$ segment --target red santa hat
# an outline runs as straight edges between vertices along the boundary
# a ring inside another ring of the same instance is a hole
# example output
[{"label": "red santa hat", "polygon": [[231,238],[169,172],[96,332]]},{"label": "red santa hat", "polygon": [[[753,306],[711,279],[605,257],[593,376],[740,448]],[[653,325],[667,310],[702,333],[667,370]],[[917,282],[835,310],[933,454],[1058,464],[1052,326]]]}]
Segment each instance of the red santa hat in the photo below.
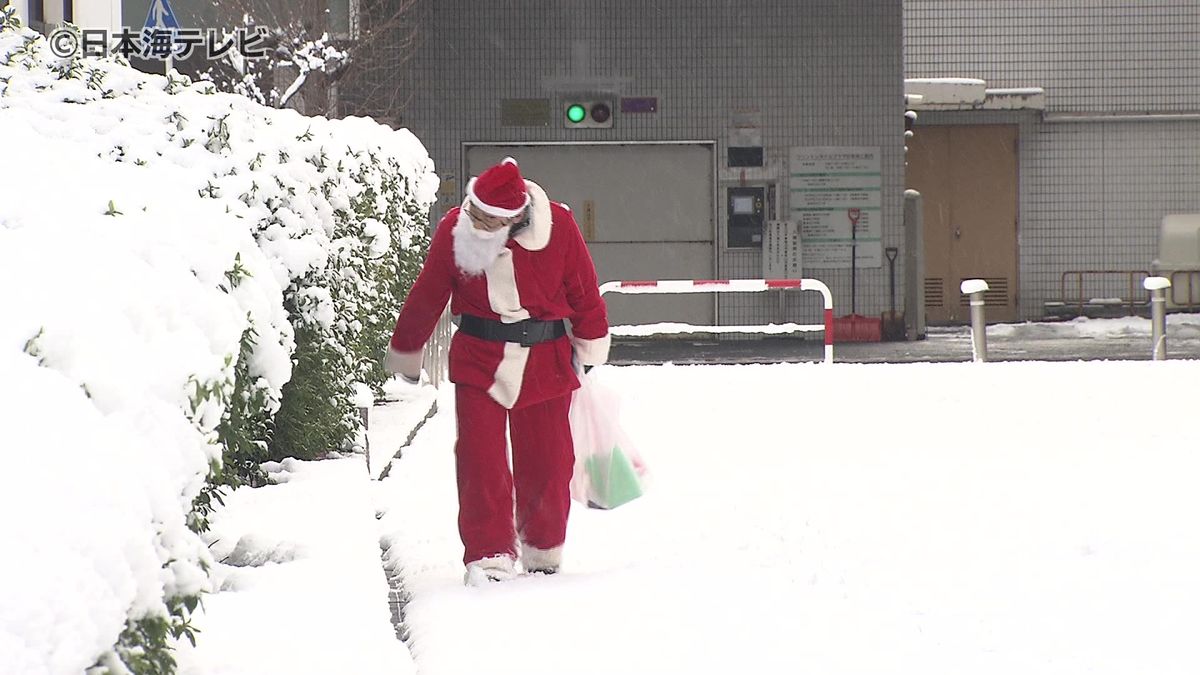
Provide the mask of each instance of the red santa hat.
[{"label": "red santa hat", "polygon": [[477,208],[487,214],[498,217],[510,217],[518,215],[529,203],[530,199],[516,160],[511,157],[507,157],[498,164],[489,168],[468,183],[466,190],[469,199]]}]

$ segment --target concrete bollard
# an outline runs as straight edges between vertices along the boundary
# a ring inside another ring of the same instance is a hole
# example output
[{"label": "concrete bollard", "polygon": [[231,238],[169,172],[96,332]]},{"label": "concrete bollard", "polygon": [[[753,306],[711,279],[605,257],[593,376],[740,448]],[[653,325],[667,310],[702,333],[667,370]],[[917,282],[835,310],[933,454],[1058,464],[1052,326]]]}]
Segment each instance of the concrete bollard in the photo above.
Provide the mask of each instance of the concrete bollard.
[{"label": "concrete bollard", "polygon": [[1170,280],[1164,277],[1152,276],[1144,279],[1143,284],[1144,288],[1151,292],[1152,351],[1152,360],[1166,360],[1166,334],[1165,330],[1166,316],[1166,289],[1171,286]]},{"label": "concrete bollard", "polygon": [[987,282],[981,279],[969,279],[962,281],[960,288],[961,292],[970,296],[970,306],[972,330],[973,361],[978,362],[987,362],[986,327],[984,305],[984,293],[989,288]]},{"label": "concrete bollard", "polygon": [[924,291],[925,262],[924,257],[923,218],[922,197],[916,190],[906,190],[904,197],[904,213],[903,218],[905,234],[904,249],[904,299],[903,314],[906,326],[906,336],[908,340],[924,340],[927,334]]}]

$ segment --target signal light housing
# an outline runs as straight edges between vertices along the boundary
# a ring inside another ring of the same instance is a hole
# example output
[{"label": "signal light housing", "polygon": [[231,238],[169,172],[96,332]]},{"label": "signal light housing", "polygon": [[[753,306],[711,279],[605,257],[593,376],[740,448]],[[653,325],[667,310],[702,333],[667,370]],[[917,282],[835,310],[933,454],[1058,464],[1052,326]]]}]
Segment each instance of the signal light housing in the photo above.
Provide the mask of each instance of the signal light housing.
[{"label": "signal light housing", "polygon": [[567,101],[563,107],[563,122],[565,128],[611,128],[613,124],[613,110],[611,101],[599,99],[592,100],[577,100]]}]

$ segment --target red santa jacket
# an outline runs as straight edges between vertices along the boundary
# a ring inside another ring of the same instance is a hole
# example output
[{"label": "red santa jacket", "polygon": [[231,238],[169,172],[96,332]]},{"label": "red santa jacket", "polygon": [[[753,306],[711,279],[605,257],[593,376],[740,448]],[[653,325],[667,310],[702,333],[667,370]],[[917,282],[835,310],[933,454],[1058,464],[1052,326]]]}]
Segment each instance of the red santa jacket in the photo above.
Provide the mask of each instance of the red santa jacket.
[{"label": "red santa jacket", "polygon": [[505,408],[518,408],[569,393],[580,385],[571,364],[573,351],[583,365],[598,365],[606,362],[610,341],[605,303],[599,293],[594,265],[576,222],[565,205],[550,201],[541,186],[526,180],[530,201],[529,225],[512,237],[484,272],[472,275],[462,271],[455,257],[455,228],[472,228],[469,216],[460,208],[451,209],[436,227],[426,262],[402,308],[391,339],[387,361],[388,370],[414,376],[420,372],[423,351],[449,298],[452,315],[467,314],[510,323],[528,319],[549,320],[568,319],[572,335],[526,347],[516,343],[489,341],[456,331],[449,353],[449,378],[456,384],[481,388]]}]

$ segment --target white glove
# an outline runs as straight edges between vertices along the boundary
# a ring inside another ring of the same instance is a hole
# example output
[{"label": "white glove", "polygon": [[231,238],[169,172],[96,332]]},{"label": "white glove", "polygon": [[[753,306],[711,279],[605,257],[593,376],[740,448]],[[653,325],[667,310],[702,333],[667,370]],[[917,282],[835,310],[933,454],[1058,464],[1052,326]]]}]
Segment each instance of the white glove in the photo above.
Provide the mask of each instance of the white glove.
[{"label": "white glove", "polygon": [[571,361],[573,370],[578,377],[582,377],[595,366],[583,365],[578,359],[577,355],[573,352]]},{"label": "white glove", "polygon": [[417,396],[426,384],[431,382],[423,369],[420,375],[416,378],[400,373],[395,377],[384,384],[384,391],[388,398],[400,400],[409,400]]}]

